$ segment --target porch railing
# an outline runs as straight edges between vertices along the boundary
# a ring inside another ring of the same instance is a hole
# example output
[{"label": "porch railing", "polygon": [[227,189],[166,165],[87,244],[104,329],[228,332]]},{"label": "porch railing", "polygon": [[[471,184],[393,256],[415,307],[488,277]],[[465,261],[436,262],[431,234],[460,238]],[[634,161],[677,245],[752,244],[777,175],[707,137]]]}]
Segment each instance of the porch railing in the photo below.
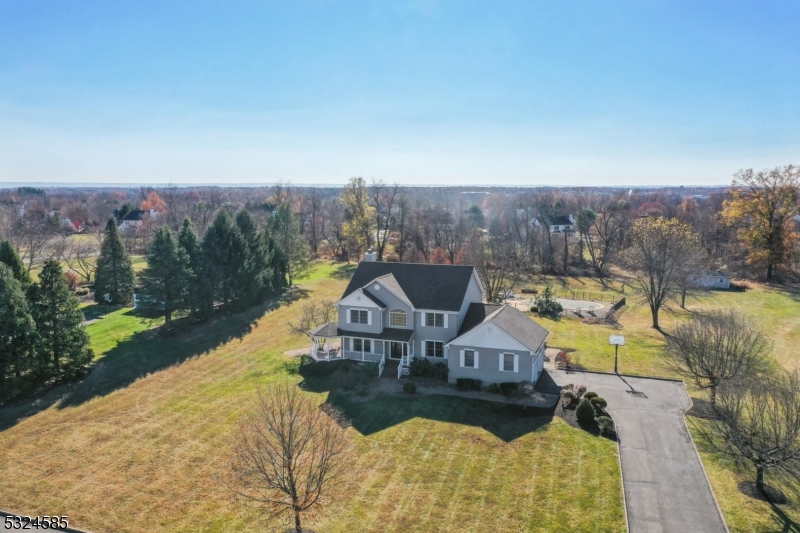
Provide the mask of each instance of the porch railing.
[{"label": "porch railing", "polygon": [[402,356],[400,362],[398,366],[398,373],[397,378],[399,379],[402,377],[404,368],[408,368],[409,364],[409,357],[407,356]]},{"label": "porch railing", "polygon": [[381,377],[383,371],[385,366],[385,353],[384,353],[380,360],[378,373],[378,377]]},{"label": "porch railing", "polygon": [[334,361],[343,359],[343,355],[342,350],[338,349],[322,350],[317,349],[312,346],[310,352],[310,356],[317,361]]},{"label": "porch railing", "polygon": [[348,351],[346,350],[342,352],[345,359],[350,359],[359,361],[366,362],[380,363],[384,356],[381,354],[368,353],[353,351]]}]

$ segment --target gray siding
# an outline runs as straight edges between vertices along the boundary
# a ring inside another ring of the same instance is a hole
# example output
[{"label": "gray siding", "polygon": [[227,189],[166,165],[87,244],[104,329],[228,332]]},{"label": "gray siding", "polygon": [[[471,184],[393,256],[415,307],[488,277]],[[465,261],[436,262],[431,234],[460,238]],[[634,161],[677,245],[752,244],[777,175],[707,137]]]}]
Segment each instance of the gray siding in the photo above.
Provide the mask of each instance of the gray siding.
[{"label": "gray siding", "polygon": [[[458,326],[458,315],[452,312],[443,314],[448,315],[447,326],[446,328],[429,327],[425,326],[425,313],[419,311],[415,313],[414,351],[416,357],[425,357],[424,341],[428,340],[435,341],[441,341],[445,343],[453,339],[457,336]],[[443,361],[443,359],[437,358],[430,358],[434,361]],[[447,356],[445,348],[445,357]]]},{"label": "gray siding", "polygon": [[[451,345],[449,350],[448,365],[449,370],[448,379],[453,384],[457,378],[464,378],[479,379],[486,384],[493,383],[531,381],[532,371],[536,369],[533,373],[534,378],[538,378],[541,362],[541,352],[532,357],[528,351],[504,350],[481,348],[476,349],[468,346]],[[518,372],[499,371],[500,353],[515,353],[518,357]],[[460,352],[465,349],[478,351],[478,368],[465,368],[460,366]]]},{"label": "gray siding", "polygon": [[387,306],[383,313],[383,327],[397,327],[390,325],[389,318],[389,312],[393,309],[401,309],[407,313],[407,324],[405,328],[398,329],[414,329],[413,314],[411,308],[382,285],[381,290],[375,291],[374,288],[375,283],[371,283],[365,290],[383,302]]},{"label": "gray siding", "polygon": [[[352,331],[374,333],[382,333],[381,322],[381,310],[378,308],[372,308],[352,306],[340,305],[338,313],[339,317],[339,327],[345,330]],[[347,321],[351,308],[367,309],[371,314],[372,325],[348,323]]]}]

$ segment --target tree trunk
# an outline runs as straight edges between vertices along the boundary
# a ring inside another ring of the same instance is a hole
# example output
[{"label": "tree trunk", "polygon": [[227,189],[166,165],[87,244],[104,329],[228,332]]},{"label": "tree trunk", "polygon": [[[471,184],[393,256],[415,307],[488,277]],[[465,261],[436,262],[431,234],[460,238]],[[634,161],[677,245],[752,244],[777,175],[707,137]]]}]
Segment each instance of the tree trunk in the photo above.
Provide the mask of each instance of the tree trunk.
[{"label": "tree trunk", "polygon": [[762,466],[757,466],[756,488],[761,492],[763,493],[764,489],[764,483],[763,479],[764,475],[764,470]]},{"label": "tree trunk", "polygon": [[717,411],[716,404],[717,387],[716,383],[712,383],[710,389],[710,402],[712,410],[715,412]]},{"label": "tree trunk", "polygon": [[295,529],[296,533],[302,533],[302,530],[299,511],[295,508]]},{"label": "tree trunk", "polygon": [[686,293],[687,292],[685,286],[682,290],[681,307],[683,309],[685,309],[685,305]]},{"label": "tree trunk", "polygon": [[660,330],[659,319],[659,308],[654,306],[651,306],[652,319],[653,323],[652,327],[658,330]]},{"label": "tree trunk", "polygon": [[770,263],[769,265],[768,263],[767,274],[767,281],[771,281],[773,279],[774,269],[774,265]]}]

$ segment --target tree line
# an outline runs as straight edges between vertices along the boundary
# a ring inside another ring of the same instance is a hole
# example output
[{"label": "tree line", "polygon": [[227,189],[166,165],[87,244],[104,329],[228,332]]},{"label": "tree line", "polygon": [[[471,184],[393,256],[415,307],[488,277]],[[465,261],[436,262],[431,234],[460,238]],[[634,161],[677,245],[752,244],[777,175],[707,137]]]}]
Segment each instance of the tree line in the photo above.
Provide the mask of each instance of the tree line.
[{"label": "tree line", "polygon": [[[179,231],[174,233],[166,224],[157,230],[148,247],[146,257],[147,264],[138,277],[137,308],[163,315],[168,327],[176,313],[184,313],[199,321],[206,320],[216,311],[239,312],[265,300],[287,287],[290,268],[289,258],[273,235],[281,236],[283,220],[277,218],[260,226],[248,210],[241,210],[234,217],[226,210],[221,210],[200,238],[191,220],[187,218],[182,221]],[[117,305],[127,305],[133,300],[136,279],[130,258],[123,245],[114,219],[109,219],[97,265],[94,292],[96,302]]]},{"label": "tree line", "polygon": [[4,240],[0,244],[0,402],[4,402],[32,392],[43,386],[71,380],[83,376],[94,355],[89,346],[89,338],[82,325],[84,317],[76,297],[72,294],[62,268],[57,261],[49,260],[44,263],[37,282],[33,282],[22,262],[12,246]]}]

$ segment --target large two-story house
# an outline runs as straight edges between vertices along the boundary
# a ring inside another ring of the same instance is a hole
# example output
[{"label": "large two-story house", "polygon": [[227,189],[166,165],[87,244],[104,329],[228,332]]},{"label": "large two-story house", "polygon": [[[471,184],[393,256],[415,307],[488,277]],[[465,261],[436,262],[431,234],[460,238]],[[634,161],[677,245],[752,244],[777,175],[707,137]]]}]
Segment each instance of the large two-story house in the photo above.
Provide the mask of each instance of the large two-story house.
[{"label": "large two-story house", "polygon": [[327,360],[343,358],[379,363],[379,372],[384,375],[404,375],[413,358],[426,358],[432,362],[447,363],[451,383],[458,378],[473,378],[489,383],[536,381],[543,368],[545,341],[549,332],[522,312],[508,305],[483,304],[485,292],[476,270],[471,266],[439,265],[390,262],[375,262],[368,259],[360,263],[338,304],[338,320],[315,328],[309,332],[313,342],[311,353],[314,358]]}]

